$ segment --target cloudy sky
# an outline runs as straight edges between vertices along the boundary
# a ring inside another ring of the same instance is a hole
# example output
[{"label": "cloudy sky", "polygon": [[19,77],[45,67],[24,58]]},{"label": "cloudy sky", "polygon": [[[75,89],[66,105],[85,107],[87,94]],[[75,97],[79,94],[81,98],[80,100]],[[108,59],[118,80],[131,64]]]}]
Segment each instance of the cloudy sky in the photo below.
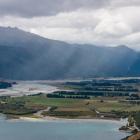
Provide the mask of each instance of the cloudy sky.
[{"label": "cloudy sky", "polygon": [[108,45],[113,46],[118,45],[125,44],[133,48],[140,50],[140,0],[0,0],[0,26],[10,26],[15,27],[15,26],[30,32],[35,33],[48,38],[60,40],[65,41],[72,43],[87,43],[99,45]]}]

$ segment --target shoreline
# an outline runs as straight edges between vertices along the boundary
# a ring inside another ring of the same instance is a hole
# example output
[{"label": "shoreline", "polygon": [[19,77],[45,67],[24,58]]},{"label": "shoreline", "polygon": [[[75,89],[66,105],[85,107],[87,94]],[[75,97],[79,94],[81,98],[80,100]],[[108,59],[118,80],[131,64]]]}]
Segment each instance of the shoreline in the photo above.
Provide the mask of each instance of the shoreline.
[{"label": "shoreline", "polygon": [[33,122],[96,122],[103,123],[101,122],[115,123],[119,124],[124,125],[127,123],[127,119],[118,120],[112,119],[106,119],[94,118],[88,119],[90,118],[86,119],[82,119],[78,118],[80,119],[75,119],[61,118],[47,116],[42,118],[28,117],[20,116],[22,117],[20,117],[17,119],[8,119],[8,121],[12,121],[13,122],[18,121],[16,122],[20,121],[18,122],[22,121]]}]

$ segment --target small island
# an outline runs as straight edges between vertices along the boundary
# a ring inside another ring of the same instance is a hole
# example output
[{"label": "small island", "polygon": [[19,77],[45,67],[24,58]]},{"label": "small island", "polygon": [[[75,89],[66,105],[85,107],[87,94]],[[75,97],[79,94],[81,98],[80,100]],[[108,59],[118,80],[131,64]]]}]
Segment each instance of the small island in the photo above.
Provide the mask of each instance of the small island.
[{"label": "small island", "polygon": [[5,81],[1,80],[0,81],[0,89],[5,89],[11,87],[12,87],[12,83],[10,82]]}]

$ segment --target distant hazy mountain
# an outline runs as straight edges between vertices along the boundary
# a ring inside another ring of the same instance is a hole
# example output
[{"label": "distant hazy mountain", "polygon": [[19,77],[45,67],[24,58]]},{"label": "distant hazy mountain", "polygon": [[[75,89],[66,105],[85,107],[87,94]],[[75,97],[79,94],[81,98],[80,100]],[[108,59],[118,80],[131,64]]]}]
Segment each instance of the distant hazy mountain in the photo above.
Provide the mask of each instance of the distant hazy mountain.
[{"label": "distant hazy mountain", "polygon": [[26,80],[45,79],[52,79],[73,78],[81,77],[82,78],[100,76],[140,76],[140,54],[129,48],[125,46],[119,46],[114,48],[108,47],[100,47],[92,45],[87,45],[69,44],[64,42],[52,40],[47,39],[31,33],[25,32],[16,28],[5,28],[1,27],[0,30],[0,77],[11,79],[22,79]]}]

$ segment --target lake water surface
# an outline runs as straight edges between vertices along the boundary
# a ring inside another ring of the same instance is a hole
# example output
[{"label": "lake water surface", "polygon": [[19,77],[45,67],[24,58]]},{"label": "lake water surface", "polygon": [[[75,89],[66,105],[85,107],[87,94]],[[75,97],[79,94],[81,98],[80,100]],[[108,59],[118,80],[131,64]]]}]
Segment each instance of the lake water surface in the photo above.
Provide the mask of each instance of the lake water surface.
[{"label": "lake water surface", "polygon": [[0,121],[0,140],[119,140],[127,136],[129,134],[123,133],[118,131],[118,129],[122,124],[114,122],[104,121],[95,121],[91,122],[81,121],[45,121],[39,122],[19,121],[9,121],[2,119]]}]

